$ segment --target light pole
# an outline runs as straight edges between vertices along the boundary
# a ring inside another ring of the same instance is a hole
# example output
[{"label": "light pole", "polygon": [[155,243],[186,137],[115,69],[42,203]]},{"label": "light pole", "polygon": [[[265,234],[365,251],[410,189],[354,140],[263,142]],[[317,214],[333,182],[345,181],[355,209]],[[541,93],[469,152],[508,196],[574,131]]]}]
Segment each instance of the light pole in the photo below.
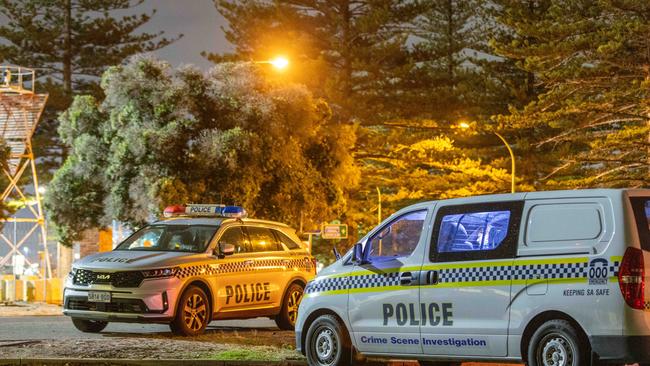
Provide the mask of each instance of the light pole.
[{"label": "light pole", "polygon": [[[505,145],[510,155],[511,161],[511,193],[515,193],[515,179],[516,175],[515,164],[516,166],[514,153],[509,144],[503,136],[499,133],[495,131],[492,131]],[[469,123],[465,122],[462,122],[458,124],[461,129],[466,130],[471,127]]]}]

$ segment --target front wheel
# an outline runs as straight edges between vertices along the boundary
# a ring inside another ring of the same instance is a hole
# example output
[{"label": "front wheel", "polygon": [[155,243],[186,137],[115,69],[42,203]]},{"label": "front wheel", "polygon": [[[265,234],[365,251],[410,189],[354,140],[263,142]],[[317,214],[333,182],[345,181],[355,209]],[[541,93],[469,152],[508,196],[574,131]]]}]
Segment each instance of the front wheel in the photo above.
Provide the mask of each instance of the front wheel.
[{"label": "front wheel", "polygon": [[322,315],[313,322],[309,328],[306,336],[305,349],[309,366],[348,366],[351,362],[351,349],[349,335],[344,327],[338,319],[331,315]]},{"label": "front wheel", "polygon": [[109,322],[103,321],[89,320],[76,318],[72,318],[73,325],[79,330],[86,333],[98,333],[105,329]]},{"label": "front wheel", "polygon": [[298,314],[298,308],[303,296],[304,287],[296,283],[292,283],[286,291],[283,301],[280,313],[275,317],[275,321],[278,327],[283,330],[294,330],[295,325]]},{"label": "front wheel", "polygon": [[195,336],[203,333],[210,318],[210,313],[211,309],[208,298],[204,291],[200,288],[195,286],[189,286],[181,296],[174,320],[170,323],[170,327],[173,333],[185,336]]},{"label": "front wheel", "polygon": [[577,330],[568,321],[564,320],[555,319],[546,322],[535,331],[529,343],[527,357],[529,366],[579,366],[589,364],[589,359],[590,349],[589,345],[582,341]]}]

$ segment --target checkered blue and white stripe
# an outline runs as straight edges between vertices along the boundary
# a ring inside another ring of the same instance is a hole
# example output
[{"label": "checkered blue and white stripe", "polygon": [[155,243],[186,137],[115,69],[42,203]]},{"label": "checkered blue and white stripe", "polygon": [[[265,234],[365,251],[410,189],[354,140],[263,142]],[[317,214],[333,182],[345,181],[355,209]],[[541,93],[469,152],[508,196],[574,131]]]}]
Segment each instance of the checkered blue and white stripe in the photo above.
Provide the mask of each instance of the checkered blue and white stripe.
[{"label": "checkered blue and white stripe", "polygon": [[[494,266],[485,266],[469,268],[448,268],[438,269],[440,283],[457,284],[462,287],[463,283],[508,280],[545,279],[574,279],[587,278],[589,262],[585,261],[576,263],[555,263],[521,264]],[[308,284],[305,290],[305,294],[351,289],[377,288],[395,286],[399,285],[399,272],[378,274],[373,273],[346,277],[330,277],[318,278]],[[609,277],[617,276],[620,265],[619,261],[611,261],[609,268]]]}]

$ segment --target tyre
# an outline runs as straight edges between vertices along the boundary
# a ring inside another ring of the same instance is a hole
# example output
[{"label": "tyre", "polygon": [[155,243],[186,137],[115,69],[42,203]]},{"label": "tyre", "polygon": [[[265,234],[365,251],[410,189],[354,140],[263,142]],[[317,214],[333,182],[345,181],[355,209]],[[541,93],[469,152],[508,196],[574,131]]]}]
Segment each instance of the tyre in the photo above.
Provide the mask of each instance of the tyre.
[{"label": "tyre", "polygon": [[528,352],[527,357],[529,366],[577,366],[588,365],[590,362],[590,345],[582,340],[577,329],[566,320],[555,319],[543,323],[535,332],[531,338],[528,347]]},{"label": "tyre", "polygon": [[208,297],[201,288],[194,286],[190,286],[182,293],[174,319],[170,324],[171,331],[175,334],[186,336],[195,336],[203,333],[209,321],[211,308]]},{"label": "tyre", "polygon": [[310,326],[307,332],[305,344],[305,351],[309,366],[349,366],[351,363],[351,345],[349,335],[344,325],[339,322],[338,319],[331,315],[322,315],[315,320]]},{"label": "tyre", "polygon": [[278,327],[283,330],[294,330],[295,325],[298,314],[298,308],[303,295],[304,287],[296,283],[292,283],[286,291],[282,304],[281,311],[274,319]]},{"label": "tyre", "polygon": [[88,320],[84,319],[72,318],[73,325],[79,330],[86,333],[98,333],[105,329],[109,322],[103,321]]}]

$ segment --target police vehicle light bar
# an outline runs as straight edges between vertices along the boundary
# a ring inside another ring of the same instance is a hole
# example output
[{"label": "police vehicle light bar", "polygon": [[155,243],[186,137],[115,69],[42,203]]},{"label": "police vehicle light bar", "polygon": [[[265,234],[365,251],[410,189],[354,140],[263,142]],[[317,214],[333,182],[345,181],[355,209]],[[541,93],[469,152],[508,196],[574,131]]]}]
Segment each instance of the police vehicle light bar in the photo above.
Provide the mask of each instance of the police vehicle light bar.
[{"label": "police vehicle light bar", "polygon": [[164,217],[169,218],[179,216],[194,216],[213,217],[244,218],[248,216],[245,209],[239,206],[228,206],[217,204],[188,204],[186,205],[175,205],[166,207],[163,213]]}]

